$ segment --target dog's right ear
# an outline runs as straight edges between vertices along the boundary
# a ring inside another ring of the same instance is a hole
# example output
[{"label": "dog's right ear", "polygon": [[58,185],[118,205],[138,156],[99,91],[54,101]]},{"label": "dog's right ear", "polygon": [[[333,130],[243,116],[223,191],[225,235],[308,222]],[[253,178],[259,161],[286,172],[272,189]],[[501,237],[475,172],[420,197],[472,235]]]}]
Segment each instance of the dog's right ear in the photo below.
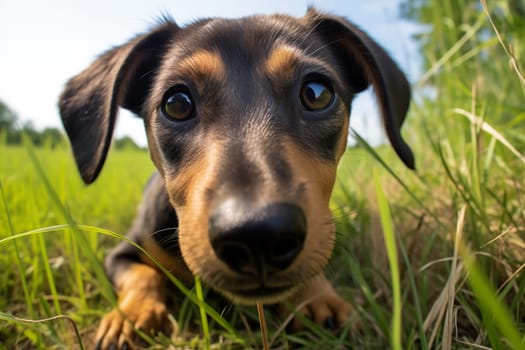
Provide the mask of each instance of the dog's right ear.
[{"label": "dog's right ear", "polygon": [[72,147],[77,166],[85,183],[92,183],[97,177],[104,163],[111,141],[119,106],[140,115],[147,94],[155,76],[155,72],[170,40],[179,29],[175,22],[167,21],[148,33],[137,37],[125,44],[115,48],[102,55],[85,70],[68,82],[60,98],[59,105],[61,117]]}]

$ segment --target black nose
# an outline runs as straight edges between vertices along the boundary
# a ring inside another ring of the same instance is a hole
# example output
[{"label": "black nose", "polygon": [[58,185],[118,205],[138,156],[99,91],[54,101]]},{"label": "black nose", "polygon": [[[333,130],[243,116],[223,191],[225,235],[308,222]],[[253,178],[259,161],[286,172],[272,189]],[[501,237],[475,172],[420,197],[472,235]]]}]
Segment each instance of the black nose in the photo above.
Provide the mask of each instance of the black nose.
[{"label": "black nose", "polygon": [[217,256],[233,270],[241,274],[262,278],[273,271],[286,269],[301,252],[306,234],[306,220],[303,210],[294,204],[284,203],[273,204],[256,210],[247,210],[242,204],[230,199],[215,210],[209,220],[209,235],[211,244]]}]

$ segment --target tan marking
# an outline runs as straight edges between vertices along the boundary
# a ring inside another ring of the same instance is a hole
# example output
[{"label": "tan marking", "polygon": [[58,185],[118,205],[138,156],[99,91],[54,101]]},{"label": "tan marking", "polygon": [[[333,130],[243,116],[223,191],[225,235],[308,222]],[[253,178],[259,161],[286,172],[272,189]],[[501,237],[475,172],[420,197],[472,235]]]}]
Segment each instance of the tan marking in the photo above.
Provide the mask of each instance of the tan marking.
[{"label": "tan marking", "polygon": [[[192,282],[193,278],[184,261],[182,256],[175,256],[160,247],[153,237],[147,237],[142,242],[142,247],[161,265],[165,268],[173,275],[183,282],[188,284]],[[150,266],[156,269],[159,269],[155,263],[145,255],[141,254],[141,260]]]},{"label": "tan marking", "polygon": [[329,206],[329,202],[336,175],[336,164],[331,162],[324,162],[301,149],[293,140],[287,139],[283,144],[284,151],[292,170],[295,181],[305,185],[304,198],[300,204],[304,211],[307,218],[308,231],[303,250],[300,255],[288,269],[295,270],[307,279],[318,273],[323,269],[332,253],[335,237],[335,230]]},{"label": "tan marking", "polygon": [[327,73],[338,85],[343,85],[343,81],[340,81],[339,74],[325,61],[316,57],[310,56],[305,52],[298,48],[285,45],[281,45],[273,49],[269,55],[264,65],[265,72],[274,83],[281,84],[288,84],[294,77],[297,70],[301,67],[308,67]]},{"label": "tan marking", "polygon": [[[212,274],[218,268],[222,273],[228,270],[224,264],[216,258],[208,238],[208,222],[211,209],[207,200],[207,189],[213,190],[217,179],[216,170],[222,155],[222,147],[220,141],[212,139],[207,142],[206,151],[194,157],[192,163],[185,165],[185,170],[172,177],[166,176],[166,184],[170,200],[175,207],[179,221],[179,243],[184,260],[192,273],[202,277]],[[177,207],[172,194],[179,192],[182,187],[185,192],[185,205]]]},{"label": "tan marking", "polygon": [[[336,174],[336,164],[329,161],[323,161],[299,148],[289,137],[283,144],[289,163],[293,171],[295,178],[303,180],[306,184],[310,194],[314,196],[318,196],[321,204],[328,205],[335,180]],[[311,213],[314,217],[316,213]]]},{"label": "tan marking", "polygon": [[115,285],[118,291],[119,295],[128,293],[132,291],[144,297],[152,297],[158,299],[162,299],[165,294],[165,277],[157,270],[147,265],[139,263],[133,263],[125,271],[117,276],[117,280],[115,281]]},{"label": "tan marking", "polygon": [[298,63],[301,56],[301,52],[298,49],[287,46],[278,46],[272,50],[266,61],[265,66],[266,70],[270,76],[277,81],[288,81],[293,78]]},{"label": "tan marking", "polygon": [[188,71],[197,78],[202,76],[207,77],[211,77],[217,80],[222,80],[225,75],[225,70],[223,61],[219,54],[210,51],[206,51],[202,50],[195,53],[184,59],[180,64],[182,68]]}]

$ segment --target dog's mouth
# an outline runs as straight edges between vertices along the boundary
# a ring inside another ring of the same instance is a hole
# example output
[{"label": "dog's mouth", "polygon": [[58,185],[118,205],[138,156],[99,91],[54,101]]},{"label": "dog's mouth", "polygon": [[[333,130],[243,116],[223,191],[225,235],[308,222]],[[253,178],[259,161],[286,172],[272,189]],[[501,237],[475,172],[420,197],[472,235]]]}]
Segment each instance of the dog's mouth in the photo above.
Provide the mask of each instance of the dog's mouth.
[{"label": "dog's mouth", "polygon": [[208,270],[205,275],[200,275],[201,280],[213,289],[235,303],[247,305],[254,305],[258,303],[267,304],[276,304],[288,299],[313,275],[318,273],[309,274],[299,273],[299,271],[290,271],[284,274],[273,274],[264,277],[260,276],[250,276],[250,277],[227,274],[221,271],[216,271],[210,274]]},{"label": "dog's mouth", "polygon": [[269,286],[262,284],[254,286],[233,286],[226,288],[217,288],[220,292],[233,301],[240,304],[247,304],[252,305],[257,303],[268,304],[272,304],[280,302],[284,300],[296,291],[300,284],[277,286]]}]

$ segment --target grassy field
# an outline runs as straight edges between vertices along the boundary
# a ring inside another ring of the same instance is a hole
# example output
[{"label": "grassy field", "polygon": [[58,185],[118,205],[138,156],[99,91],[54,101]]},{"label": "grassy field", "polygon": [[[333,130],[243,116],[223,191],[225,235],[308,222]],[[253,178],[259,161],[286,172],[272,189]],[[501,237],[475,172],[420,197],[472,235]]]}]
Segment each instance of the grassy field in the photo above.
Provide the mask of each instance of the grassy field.
[{"label": "grassy field", "polygon": [[[445,27],[429,33],[426,74],[415,88],[421,90],[412,106],[404,134],[416,154],[418,172],[406,170],[387,145],[373,150],[364,145],[347,151],[341,163],[331,205],[338,232],[338,242],[327,272],[341,291],[355,306],[359,328],[350,325],[334,336],[314,326],[301,334],[289,334],[281,329],[281,321],[267,314],[270,343],[277,349],[525,349],[525,132],[525,80],[519,66],[524,64],[525,50],[516,33],[525,34],[525,24],[503,8],[504,19],[496,22],[514,32],[499,41],[484,12],[460,12],[458,19],[449,16],[457,13],[449,0],[437,2],[443,13],[430,12],[428,20]],[[13,147],[0,143],[0,265],[0,349],[72,349],[93,346],[91,340],[98,321],[115,303],[115,298],[100,268],[104,254],[126,231],[134,215],[144,185],[153,169],[146,151],[112,151],[100,178],[87,188],[81,182],[68,149]],[[262,344],[255,309],[219,304],[210,299],[200,308],[186,297],[179,311],[172,314],[179,330],[173,338],[160,337],[153,340],[151,348],[222,349],[260,349]],[[200,318],[200,310],[208,311],[208,318]],[[74,327],[78,330],[83,343],[78,342]]]}]

